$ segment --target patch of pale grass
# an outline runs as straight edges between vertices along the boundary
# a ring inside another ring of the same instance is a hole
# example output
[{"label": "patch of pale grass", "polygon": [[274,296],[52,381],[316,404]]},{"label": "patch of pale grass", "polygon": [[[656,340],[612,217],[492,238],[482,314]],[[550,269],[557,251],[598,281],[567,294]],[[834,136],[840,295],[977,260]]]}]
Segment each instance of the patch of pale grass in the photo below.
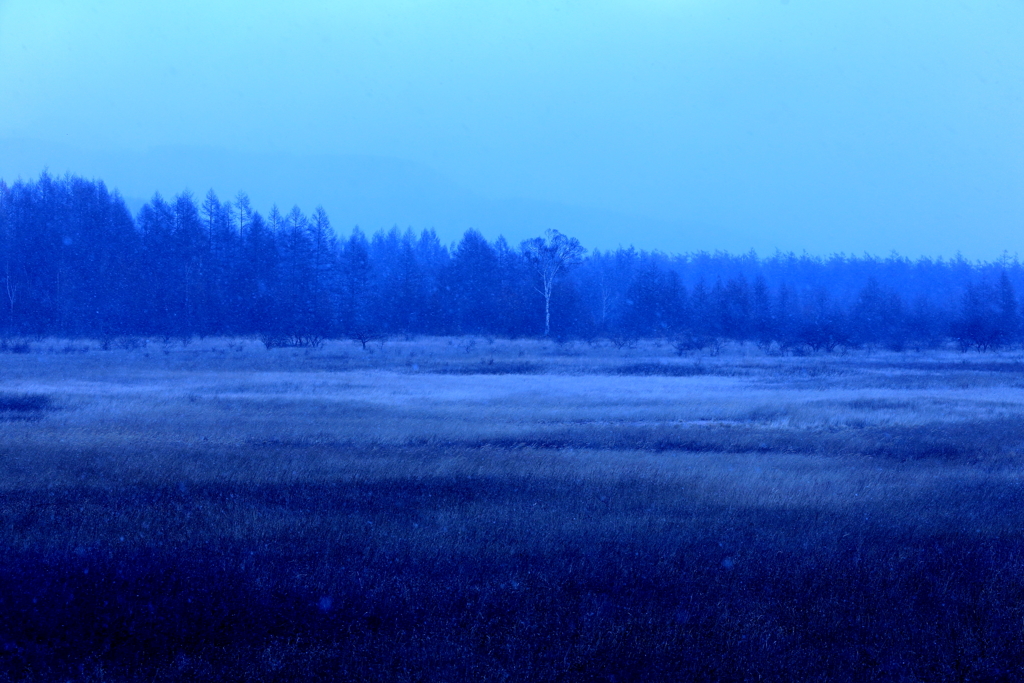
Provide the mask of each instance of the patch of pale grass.
[{"label": "patch of pale grass", "polygon": [[[386,343],[371,354],[348,342],[329,342],[320,349],[264,349],[251,340],[202,340],[186,347],[150,342],[143,348],[68,354],[33,354],[8,357],[0,392],[47,396],[55,408],[34,421],[4,423],[4,486],[24,485],[50,477],[63,481],[118,476],[272,480],[376,472],[395,466],[402,476],[432,476],[488,466],[488,457],[513,473],[518,466],[541,476],[607,476],[677,477],[688,494],[745,505],[846,505],[905,497],[963,478],[997,476],[950,463],[878,468],[868,461],[772,451],[782,435],[830,434],[1016,419],[1024,407],[1024,389],[1014,386],[1011,372],[999,384],[910,389],[851,387],[849,377],[900,374],[901,354],[862,354],[809,358],[771,358],[750,353],[748,346],[698,361],[724,369],[760,367],[774,379],[766,384],[764,375],[627,376],[565,370],[595,369],[638,358],[663,362],[692,362],[650,342],[628,350],[577,342],[569,346],[534,340],[427,339]],[[386,452],[367,457],[367,449],[458,448],[491,444],[590,443],[625,430],[701,436],[705,427],[729,430],[756,448],[763,430],[766,453],[711,452],[652,455],[618,444],[596,452],[592,446],[566,454],[549,448],[519,460],[498,448],[482,461],[434,454],[415,470],[404,458],[390,463]],[[554,364],[549,374],[503,375],[437,374],[425,370],[409,371],[406,362],[411,358],[424,365],[492,357]],[[813,385],[779,379],[803,367],[841,368],[844,374],[820,374]],[[355,358],[350,369],[332,371],[308,369],[313,360]],[[941,352],[911,359],[914,365],[949,364],[961,357]],[[41,451],[60,453],[53,463],[27,463],[16,454]],[[383,367],[364,367],[385,359]],[[293,450],[293,462],[281,454]]]}]

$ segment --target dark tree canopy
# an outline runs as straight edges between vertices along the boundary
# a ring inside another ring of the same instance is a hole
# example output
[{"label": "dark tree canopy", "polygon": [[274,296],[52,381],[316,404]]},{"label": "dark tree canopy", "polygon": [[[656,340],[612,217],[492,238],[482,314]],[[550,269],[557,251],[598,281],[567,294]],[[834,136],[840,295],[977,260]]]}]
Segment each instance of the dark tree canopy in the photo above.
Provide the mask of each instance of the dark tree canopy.
[{"label": "dark tree canopy", "polygon": [[679,350],[714,347],[726,339],[755,342],[764,349],[830,351],[840,347],[925,348],[953,342],[964,350],[1008,347],[1022,342],[1021,310],[1016,292],[1024,283],[1024,269],[1015,259],[997,263],[836,255],[826,258],[780,253],[764,258],[755,254],[699,253],[675,255],[626,249],[588,254],[577,240],[553,230],[513,248],[502,237],[490,243],[478,230],[468,230],[457,244],[443,245],[433,231],[389,230],[367,235],[358,228],[339,238],[322,206],[307,216],[298,206],[284,214],[274,206],[265,217],[253,209],[244,192],[225,202],[210,190],[201,201],[187,192],[167,200],[156,194],[133,218],[119,195],[98,182],[71,176],[56,178],[44,173],[37,180],[0,186],[0,332],[5,335],[48,335],[98,337],[153,335],[186,340],[198,335],[257,335],[267,343],[316,345],[325,338],[348,337],[366,342],[397,334],[461,334],[595,339],[602,336],[624,344],[643,337],[669,338]]}]

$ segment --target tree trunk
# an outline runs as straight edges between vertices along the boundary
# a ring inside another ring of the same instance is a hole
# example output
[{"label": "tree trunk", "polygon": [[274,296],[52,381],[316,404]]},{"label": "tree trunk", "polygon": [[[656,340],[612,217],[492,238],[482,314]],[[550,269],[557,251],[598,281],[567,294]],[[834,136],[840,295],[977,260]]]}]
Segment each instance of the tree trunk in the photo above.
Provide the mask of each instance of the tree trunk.
[{"label": "tree trunk", "polygon": [[545,293],[545,331],[544,336],[549,336],[550,332],[550,293]]},{"label": "tree trunk", "polygon": [[550,303],[552,291],[552,281],[548,281],[544,283],[545,311],[545,329],[544,336],[546,337],[550,336]]}]

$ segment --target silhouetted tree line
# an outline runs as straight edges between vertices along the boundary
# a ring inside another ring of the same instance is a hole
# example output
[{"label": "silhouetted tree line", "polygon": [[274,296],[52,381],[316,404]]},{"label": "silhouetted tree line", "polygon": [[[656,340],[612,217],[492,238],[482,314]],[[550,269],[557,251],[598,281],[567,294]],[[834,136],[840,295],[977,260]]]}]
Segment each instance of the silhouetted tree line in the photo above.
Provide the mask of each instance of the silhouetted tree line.
[{"label": "silhouetted tree line", "polygon": [[718,252],[675,255],[626,249],[586,254],[578,242],[556,232],[513,246],[502,237],[491,243],[472,229],[455,245],[443,245],[434,232],[392,229],[367,236],[358,228],[339,239],[321,206],[308,216],[296,207],[285,215],[275,207],[265,216],[252,209],[244,192],[228,203],[210,191],[201,202],[187,192],[168,201],[157,195],[133,217],[120,196],[100,183],[72,176],[56,178],[44,173],[37,181],[0,184],[0,330],[5,335],[84,336],[111,339],[122,336],[159,336],[183,339],[207,335],[259,335],[267,345],[316,345],[326,338],[345,337],[367,342],[390,335],[457,334],[607,338],[622,346],[652,336],[671,340],[679,351],[718,347],[724,339],[749,341],[777,351],[830,350],[843,347],[928,348],[954,341],[962,350],[1004,348],[1024,341],[1020,304],[1016,296],[1024,271],[1016,259],[996,263],[835,255],[827,258],[781,253],[766,257]]}]

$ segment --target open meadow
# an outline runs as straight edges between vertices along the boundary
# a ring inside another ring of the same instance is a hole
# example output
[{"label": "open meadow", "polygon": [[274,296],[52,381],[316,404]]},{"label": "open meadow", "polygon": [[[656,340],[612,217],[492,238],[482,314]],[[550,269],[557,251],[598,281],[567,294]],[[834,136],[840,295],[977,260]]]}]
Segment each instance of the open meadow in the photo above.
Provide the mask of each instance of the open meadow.
[{"label": "open meadow", "polygon": [[729,345],[718,354],[677,354],[671,343],[614,344],[473,338],[426,338],[370,344],[330,340],[318,348],[266,348],[252,339],[207,339],[196,342],[44,340],[3,347],[0,371],[0,681],[322,680],[327,681],[1016,681],[1024,672],[1024,354],[944,351],[769,355],[752,346]]}]

